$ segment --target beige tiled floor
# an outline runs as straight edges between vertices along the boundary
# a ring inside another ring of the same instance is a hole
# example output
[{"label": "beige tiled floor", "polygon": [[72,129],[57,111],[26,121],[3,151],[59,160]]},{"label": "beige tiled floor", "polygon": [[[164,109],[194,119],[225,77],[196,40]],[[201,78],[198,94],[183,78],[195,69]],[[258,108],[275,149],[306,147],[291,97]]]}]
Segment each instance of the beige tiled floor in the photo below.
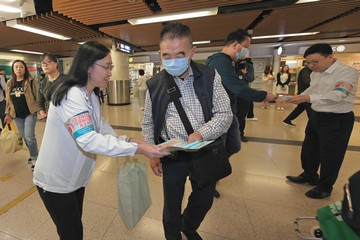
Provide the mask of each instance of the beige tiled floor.
[{"label": "beige tiled floor", "polygon": [[[256,103],[255,114],[260,120],[247,122],[246,134],[251,140],[247,143],[243,143],[241,152],[232,157],[233,174],[220,182],[217,187],[221,194],[221,199],[215,199],[214,204],[199,230],[205,240],[246,240],[265,239],[269,240],[298,239],[295,235],[293,221],[297,216],[315,216],[317,209],[342,198],[342,187],[348,177],[359,169],[360,147],[360,129],[359,122],[355,123],[350,145],[359,147],[353,151],[348,151],[337,182],[331,197],[324,200],[314,200],[306,198],[304,194],[310,187],[306,185],[297,185],[285,181],[285,175],[295,175],[301,172],[299,158],[301,146],[295,145],[303,140],[306,121],[305,113],[295,120],[296,128],[283,127],[282,120],[292,110],[292,106],[287,106],[285,111],[281,112],[276,111],[273,105],[271,110],[260,110]],[[94,174],[86,190],[83,217],[85,240],[112,240],[127,239],[136,240],[140,239],[149,240],[164,239],[161,220],[163,200],[161,178],[154,176],[148,166],[148,178],[152,199],[152,204],[139,224],[131,232],[125,228],[117,211],[117,195],[116,176],[118,164],[122,164],[124,158],[117,161],[108,157],[99,156]],[[29,239],[33,240],[58,239],[55,228],[32,183],[32,174],[27,163],[28,151],[22,150],[13,154],[0,157],[0,240],[10,240]],[[103,106],[104,115],[112,125],[139,128],[141,116],[136,99],[132,99],[132,104],[123,106]],[[141,137],[140,132],[135,130],[115,130],[120,134],[126,134],[132,137]],[[40,121],[35,129],[40,144],[45,123]],[[315,223],[305,223],[303,229],[305,235]],[[190,194],[190,187],[187,183],[185,198]],[[355,108],[356,115],[360,116],[360,105]],[[138,156],[141,161],[148,162],[144,157]],[[280,145],[276,140],[287,140]]]}]

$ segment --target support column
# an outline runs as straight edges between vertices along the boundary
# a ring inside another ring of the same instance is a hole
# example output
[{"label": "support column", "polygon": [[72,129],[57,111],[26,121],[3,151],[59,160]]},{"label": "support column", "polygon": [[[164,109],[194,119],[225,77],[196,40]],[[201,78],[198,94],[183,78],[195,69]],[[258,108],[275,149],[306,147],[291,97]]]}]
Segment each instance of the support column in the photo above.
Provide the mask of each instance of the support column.
[{"label": "support column", "polygon": [[129,64],[128,59],[129,55],[123,52],[117,51],[115,43],[113,43],[112,48],[110,52],[114,68],[112,72],[112,76],[108,84],[108,105],[119,105],[130,104],[130,83],[131,85],[129,74]]},{"label": "support column", "polygon": [[273,92],[275,95],[276,91],[276,78],[277,74],[280,70],[280,60],[281,56],[279,55],[278,54],[277,49],[274,49],[273,52],[273,57],[274,61],[272,62],[274,62],[273,69],[275,80],[273,86]]}]

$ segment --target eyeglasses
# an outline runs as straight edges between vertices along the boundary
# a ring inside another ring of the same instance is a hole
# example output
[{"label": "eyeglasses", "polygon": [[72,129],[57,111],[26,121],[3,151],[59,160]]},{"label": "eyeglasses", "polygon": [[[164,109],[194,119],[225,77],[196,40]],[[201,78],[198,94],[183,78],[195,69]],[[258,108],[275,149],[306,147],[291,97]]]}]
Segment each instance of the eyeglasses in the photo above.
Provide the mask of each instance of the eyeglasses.
[{"label": "eyeglasses", "polygon": [[106,67],[99,64],[95,63],[95,65],[99,66],[106,70],[106,71],[111,72],[113,70],[114,66],[115,65],[110,65]]},{"label": "eyeglasses", "polygon": [[315,66],[319,64],[319,62],[323,60],[324,59],[325,59],[325,57],[323,58],[318,60],[313,60],[309,62],[305,62],[306,65],[309,66]]},{"label": "eyeglasses", "polygon": [[41,65],[47,65],[54,62],[55,61],[49,60],[47,61],[43,61],[42,60]]}]

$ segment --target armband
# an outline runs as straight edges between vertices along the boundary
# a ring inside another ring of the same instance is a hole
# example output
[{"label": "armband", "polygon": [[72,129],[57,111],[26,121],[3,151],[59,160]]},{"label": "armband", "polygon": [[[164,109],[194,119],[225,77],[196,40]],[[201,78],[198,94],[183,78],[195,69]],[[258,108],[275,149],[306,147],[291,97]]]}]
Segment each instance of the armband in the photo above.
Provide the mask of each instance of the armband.
[{"label": "armband", "polygon": [[339,87],[334,89],[335,91],[339,91],[345,93],[347,95],[349,95],[350,92],[345,89],[346,88]]},{"label": "armband", "polygon": [[94,127],[89,112],[86,111],[78,114],[68,119],[65,123],[66,128],[73,137],[75,139],[88,133],[92,131],[94,131]]}]

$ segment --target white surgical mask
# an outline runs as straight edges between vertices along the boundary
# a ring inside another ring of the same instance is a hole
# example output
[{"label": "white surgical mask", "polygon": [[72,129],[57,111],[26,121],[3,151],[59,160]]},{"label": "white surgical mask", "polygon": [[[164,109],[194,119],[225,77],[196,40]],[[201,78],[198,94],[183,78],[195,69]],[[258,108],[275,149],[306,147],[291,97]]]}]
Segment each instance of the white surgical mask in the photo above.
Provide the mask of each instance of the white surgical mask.
[{"label": "white surgical mask", "polygon": [[189,65],[189,58],[187,57],[183,57],[185,58],[168,59],[162,60],[163,65],[165,69],[170,75],[175,76],[180,76],[188,69]]}]

